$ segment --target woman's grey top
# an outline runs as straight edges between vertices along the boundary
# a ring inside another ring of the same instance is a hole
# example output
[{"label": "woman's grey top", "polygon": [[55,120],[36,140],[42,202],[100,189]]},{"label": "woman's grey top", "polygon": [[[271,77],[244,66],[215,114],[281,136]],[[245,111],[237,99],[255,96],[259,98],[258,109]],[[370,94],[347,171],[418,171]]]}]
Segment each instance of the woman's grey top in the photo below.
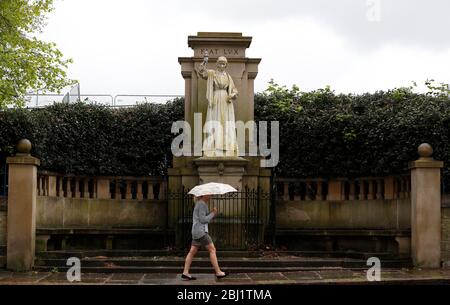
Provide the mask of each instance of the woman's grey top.
[{"label": "woman's grey top", "polygon": [[214,217],[214,213],[209,213],[209,210],[207,205],[204,201],[201,200],[197,201],[193,211],[192,239],[198,239],[202,237],[208,233],[208,224]]}]

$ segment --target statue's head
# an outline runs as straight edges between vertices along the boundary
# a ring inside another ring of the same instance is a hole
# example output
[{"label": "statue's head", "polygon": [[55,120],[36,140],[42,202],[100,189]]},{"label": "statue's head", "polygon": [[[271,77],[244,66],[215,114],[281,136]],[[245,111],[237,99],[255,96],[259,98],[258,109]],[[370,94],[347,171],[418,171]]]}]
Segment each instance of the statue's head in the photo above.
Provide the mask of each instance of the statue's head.
[{"label": "statue's head", "polygon": [[217,63],[216,64],[219,71],[224,71],[227,66],[227,61],[226,57],[222,56],[221,56],[217,59]]}]

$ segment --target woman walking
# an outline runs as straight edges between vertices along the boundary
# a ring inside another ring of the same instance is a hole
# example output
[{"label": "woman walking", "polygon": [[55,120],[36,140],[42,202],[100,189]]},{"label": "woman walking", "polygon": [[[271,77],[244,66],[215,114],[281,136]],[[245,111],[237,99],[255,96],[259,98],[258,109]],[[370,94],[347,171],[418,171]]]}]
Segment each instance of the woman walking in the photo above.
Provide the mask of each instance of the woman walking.
[{"label": "woman walking", "polygon": [[222,271],[219,266],[216,254],[216,249],[208,232],[208,224],[217,214],[217,208],[214,208],[210,214],[207,205],[211,195],[204,195],[202,196],[195,197],[196,203],[193,212],[192,239],[191,247],[185,261],[184,271],[181,277],[187,280],[195,280],[196,278],[189,274],[189,270],[193,259],[199,248],[204,247],[208,250],[211,262],[214,269],[216,278],[222,278],[228,275],[227,273]]}]

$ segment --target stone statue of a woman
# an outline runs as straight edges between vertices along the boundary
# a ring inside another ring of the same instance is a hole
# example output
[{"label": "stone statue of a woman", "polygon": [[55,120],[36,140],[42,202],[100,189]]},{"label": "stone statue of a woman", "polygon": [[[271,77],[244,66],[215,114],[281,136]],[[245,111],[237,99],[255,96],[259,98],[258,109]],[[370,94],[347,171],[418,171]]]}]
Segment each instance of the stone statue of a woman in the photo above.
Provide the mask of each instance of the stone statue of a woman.
[{"label": "stone statue of a woman", "polygon": [[203,149],[204,155],[209,157],[216,156],[238,156],[238,147],[236,137],[236,133],[235,116],[233,102],[237,97],[238,93],[231,76],[225,70],[227,66],[227,59],[222,56],[217,59],[217,70],[210,70],[206,68],[207,59],[207,55],[197,71],[199,77],[207,80],[207,85],[206,96],[208,103],[207,114],[204,129],[206,137],[203,143]]}]

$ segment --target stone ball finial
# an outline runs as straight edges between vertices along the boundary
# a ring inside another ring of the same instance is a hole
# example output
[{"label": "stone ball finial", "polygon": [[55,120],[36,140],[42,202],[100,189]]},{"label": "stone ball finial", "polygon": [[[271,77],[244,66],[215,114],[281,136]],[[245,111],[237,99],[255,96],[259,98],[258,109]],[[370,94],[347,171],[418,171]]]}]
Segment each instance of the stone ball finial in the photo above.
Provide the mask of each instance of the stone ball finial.
[{"label": "stone ball finial", "polygon": [[418,148],[418,153],[421,159],[422,158],[431,158],[431,157],[433,153],[433,149],[431,145],[427,143],[422,143]]},{"label": "stone ball finial", "polygon": [[32,146],[31,142],[27,139],[23,139],[19,140],[16,146],[17,152],[20,154],[30,154],[32,147]]}]

